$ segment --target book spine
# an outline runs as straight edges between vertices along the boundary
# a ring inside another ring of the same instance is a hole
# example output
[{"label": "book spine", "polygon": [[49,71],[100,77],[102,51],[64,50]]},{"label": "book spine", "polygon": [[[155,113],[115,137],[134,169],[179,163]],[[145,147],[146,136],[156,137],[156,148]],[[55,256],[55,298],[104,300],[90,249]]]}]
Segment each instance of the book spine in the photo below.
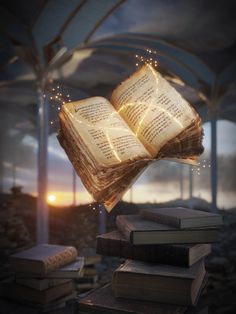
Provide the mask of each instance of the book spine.
[{"label": "book spine", "polygon": [[171,265],[186,267],[190,267],[190,253],[189,255],[190,248],[186,246],[162,245],[133,245],[127,241],[121,241],[99,237],[97,237],[97,247],[96,249],[98,254],[123,258],[130,259],[139,260],[147,262],[153,262]]},{"label": "book spine", "polygon": [[59,268],[76,260],[77,255],[77,251],[76,248],[72,247],[69,247],[64,251],[54,255],[47,258],[43,261],[44,267],[44,274],[47,274]]},{"label": "book spine", "polygon": [[124,235],[126,239],[132,243],[133,239],[133,233],[131,229],[130,228],[129,224],[124,220],[122,214],[121,216],[117,216],[116,219],[116,225],[119,231]]},{"label": "book spine", "polygon": [[142,212],[141,210],[141,216],[146,219],[149,220],[160,223],[166,225],[172,226],[174,227],[181,228],[181,220],[175,217],[171,217],[166,215],[155,213],[154,213],[147,211],[143,210]]}]

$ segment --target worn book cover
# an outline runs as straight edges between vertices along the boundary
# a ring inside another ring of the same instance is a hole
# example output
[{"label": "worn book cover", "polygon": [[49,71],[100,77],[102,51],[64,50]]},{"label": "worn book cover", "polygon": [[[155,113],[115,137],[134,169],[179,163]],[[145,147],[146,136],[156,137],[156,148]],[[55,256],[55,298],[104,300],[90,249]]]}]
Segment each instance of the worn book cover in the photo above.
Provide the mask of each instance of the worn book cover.
[{"label": "worn book cover", "polygon": [[52,287],[46,290],[41,291],[34,289],[15,283],[6,284],[2,286],[2,296],[6,298],[28,302],[37,304],[41,305],[45,305],[57,300],[62,297],[64,297],[72,294],[73,292],[73,286],[72,281],[67,281],[69,282],[53,287]]},{"label": "worn book cover", "polygon": [[223,216],[219,214],[208,212],[198,210],[194,209],[179,207],[171,207],[169,208],[143,209],[140,213],[143,218],[152,220],[162,224],[173,226],[181,229],[192,228],[200,228],[216,226],[222,226],[223,222]]},{"label": "worn book cover", "polygon": [[47,244],[42,244],[13,255],[11,255],[10,259],[11,267],[15,272],[30,273],[41,275],[45,275],[71,262],[75,261],[77,256],[77,252],[76,248],[68,246],[55,245]]},{"label": "worn book cover", "polygon": [[211,244],[195,244],[189,245],[185,244],[179,245],[165,245],[161,244],[147,245],[134,245],[129,242],[119,231],[113,231],[111,232],[97,236],[97,240],[96,247],[98,254],[112,256],[129,259],[134,259],[143,261],[160,263],[172,265],[176,265],[186,267],[190,266],[211,252]]},{"label": "worn book cover", "polygon": [[41,278],[43,279],[37,278],[22,278],[16,277],[16,283],[30,288],[35,289],[40,291],[49,289],[49,288],[57,286],[68,282],[71,279],[55,279],[49,278],[51,279],[45,278]]},{"label": "worn book cover", "polygon": [[194,162],[203,151],[202,141],[203,133],[200,117],[191,105],[150,65],[145,65],[118,86],[113,92],[110,101],[102,97],[93,97],[78,101],[64,104],[59,114],[60,127],[58,138],[61,145],[64,149],[86,188],[97,202],[103,202],[108,211],[112,209],[126,191],[152,161],[164,158],[173,158],[188,162]]},{"label": "worn book cover", "polygon": [[84,262],[84,257],[77,257],[75,261],[64,266],[58,269],[44,275],[33,273],[20,272],[16,273],[16,278],[27,278],[31,279],[35,278],[39,278],[56,279],[67,279],[78,278],[82,276],[83,276]]},{"label": "worn book cover", "polygon": [[119,230],[125,237],[129,241],[133,244],[137,245],[150,244],[165,244],[200,243],[212,243],[218,241],[219,232],[217,228],[213,227],[203,228],[181,229],[166,225],[151,221],[145,219],[139,215],[120,215],[116,217],[116,224]]},{"label": "worn book cover", "polygon": [[189,268],[186,268],[161,264],[150,263],[132,260],[128,260],[114,272],[112,282],[112,288],[116,297],[120,297],[143,300],[174,304],[187,305],[191,305],[195,304],[197,298],[203,282],[206,273],[203,260],[195,264]]},{"label": "worn book cover", "polygon": [[185,306],[174,305],[168,304],[163,304],[155,302],[134,300],[130,299],[125,299],[115,298],[112,291],[110,284],[108,284],[91,292],[85,297],[79,301],[79,314],[102,314],[100,313],[108,314],[112,314],[116,313],[123,314],[182,314],[187,310]]}]

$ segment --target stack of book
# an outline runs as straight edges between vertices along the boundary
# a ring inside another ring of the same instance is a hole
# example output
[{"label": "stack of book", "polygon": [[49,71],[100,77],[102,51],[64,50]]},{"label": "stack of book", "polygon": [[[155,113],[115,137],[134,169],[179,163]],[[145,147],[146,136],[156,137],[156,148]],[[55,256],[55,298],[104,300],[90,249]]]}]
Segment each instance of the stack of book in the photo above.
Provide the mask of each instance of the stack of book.
[{"label": "stack of book", "polygon": [[211,252],[211,243],[218,241],[219,229],[223,222],[221,215],[183,208],[143,209],[139,215],[121,215],[116,218],[117,230],[97,237],[97,254],[120,257],[128,259],[113,273],[112,284],[96,290],[80,301],[79,309],[81,314],[98,313],[105,311],[110,314],[115,312],[124,313],[185,313],[188,309],[197,304],[199,296],[206,283],[206,273],[203,258]]},{"label": "stack of book", "polygon": [[76,295],[75,293],[73,279],[82,275],[84,261],[83,257],[77,257],[77,250],[73,247],[57,245],[42,244],[13,255],[10,258],[11,267],[15,274],[14,281],[6,283],[2,286],[2,296],[9,299],[13,300],[39,308],[45,311],[65,306],[66,301],[70,300]]},{"label": "stack of book", "polygon": [[85,249],[82,251],[83,257],[84,255],[84,260],[83,277],[81,277],[76,280],[77,286],[77,290],[79,293],[83,293],[87,291],[98,287],[100,285],[98,284],[99,276],[97,266],[98,263],[101,262],[101,256],[96,254],[95,250],[93,249]]}]

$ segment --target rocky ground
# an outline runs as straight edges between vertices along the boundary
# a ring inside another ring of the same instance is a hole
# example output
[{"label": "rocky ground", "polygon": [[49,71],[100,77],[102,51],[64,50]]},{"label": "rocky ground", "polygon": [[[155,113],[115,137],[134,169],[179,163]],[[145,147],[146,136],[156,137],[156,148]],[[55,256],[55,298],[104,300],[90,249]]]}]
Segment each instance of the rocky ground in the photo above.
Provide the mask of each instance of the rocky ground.
[{"label": "rocky ground", "polygon": [[[204,308],[205,304],[209,309],[209,313],[216,314],[236,314],[236,209],[231,210],[221,211],[225,221],[224,226],[221,231],[221,236],[220,243],[213,245],[212,253],[206,260],[206,266],[208,273],[208,284],[201,297],[199,302]],[[5,279],[10,273],[8,258],[10,254],[31,246],[35,243],[36,213],[36,200],[28,195],[13,196],[7,195],[1,195],[0,200],[0,280]],[[72,245],[76,246],[79,252],[88,247],[95,248],[95,239],[98,232],[99,212],[99,208],[98,204],[92,204],[84,206],[61,208],[50,207],[50,242],[59,244]],[[120,203],[107,218],[107,230],[112,230],[115,226],[115,218],[117,214],[137,213],[141,207],[179,205],[187,205],[186,201],[179,200],[166,204],[145,204],[140,205],[124,203]],[[101,284],[111,280],[112,272],[122,261],[119,259],[105,257],[99,267]],[[204,201],[195,198],[192,203],[196,208],[209,211],[210,205]],[[13,313],[28,313],[24,309],[16,311],[17,306],[13,305],[7,311],[8,314]],[[57,313],[71,313],[70,307]],[[1,311],[5,307],[1,303]]]}]

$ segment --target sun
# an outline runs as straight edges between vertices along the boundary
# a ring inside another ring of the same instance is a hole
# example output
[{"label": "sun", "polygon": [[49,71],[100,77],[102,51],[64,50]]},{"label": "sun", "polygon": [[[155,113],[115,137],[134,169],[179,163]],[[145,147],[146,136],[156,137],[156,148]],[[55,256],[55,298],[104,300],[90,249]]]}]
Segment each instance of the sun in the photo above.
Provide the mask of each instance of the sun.
[{"label": "sun", "polygon": [[49,194],[47,198],[48,202],[51,203],[55,203],[56,199],[56,196],[53,194]]}]

